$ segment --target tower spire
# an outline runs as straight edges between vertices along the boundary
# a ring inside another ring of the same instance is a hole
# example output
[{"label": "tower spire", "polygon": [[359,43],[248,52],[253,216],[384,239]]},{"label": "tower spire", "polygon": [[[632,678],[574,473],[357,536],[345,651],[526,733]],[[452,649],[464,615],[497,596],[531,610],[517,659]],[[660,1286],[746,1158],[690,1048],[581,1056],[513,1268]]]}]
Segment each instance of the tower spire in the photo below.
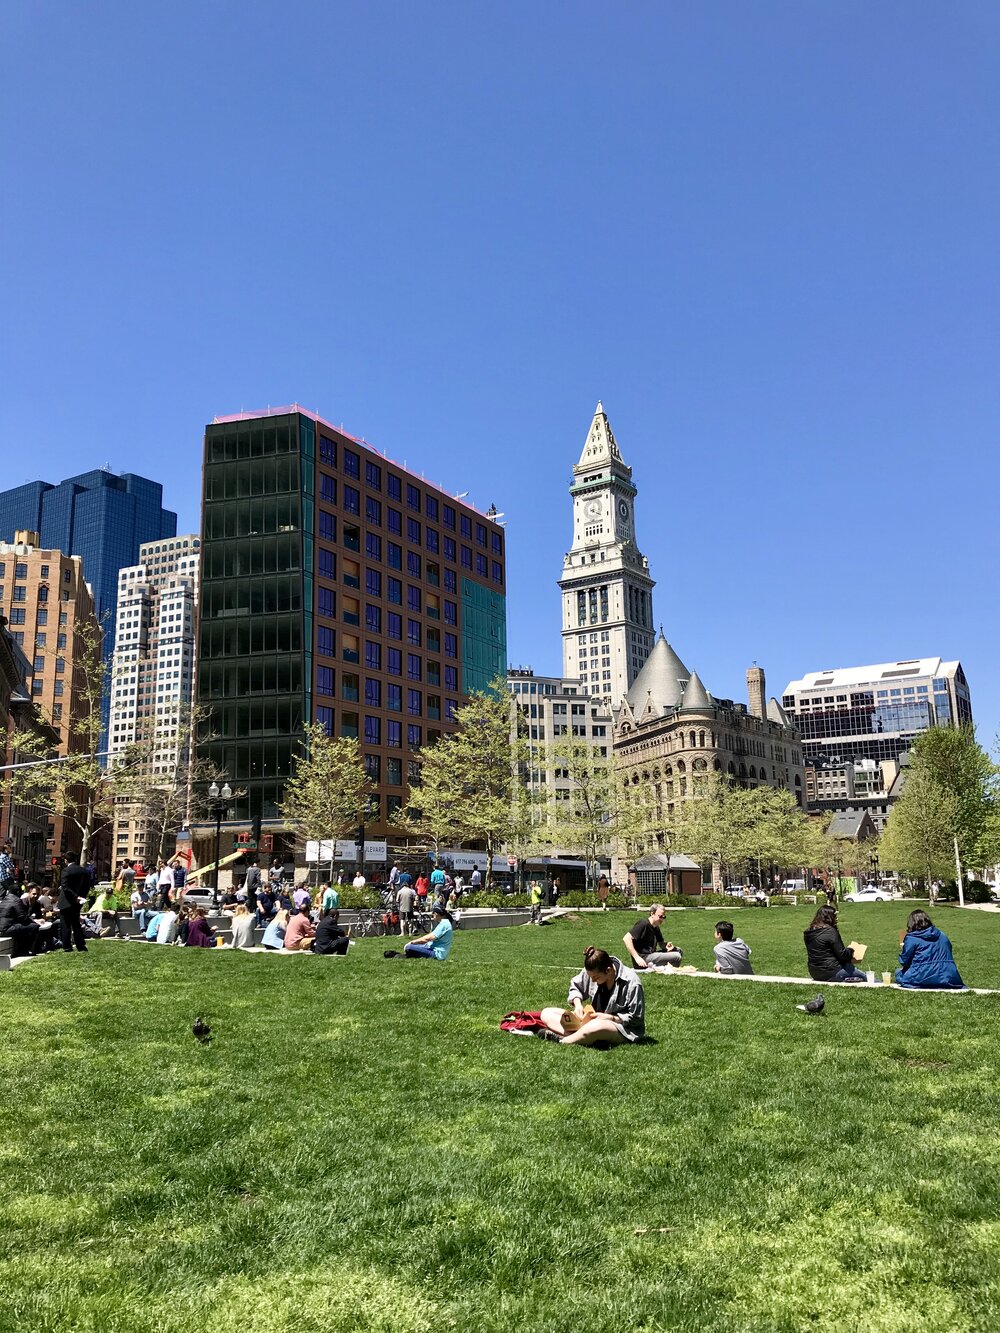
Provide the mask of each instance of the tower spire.
[{"label": "tower spire", "polygon": [[623,464],[622,457],[602,402],[599,399],[580,457],[578,468],[598,467],[614,463]]}]

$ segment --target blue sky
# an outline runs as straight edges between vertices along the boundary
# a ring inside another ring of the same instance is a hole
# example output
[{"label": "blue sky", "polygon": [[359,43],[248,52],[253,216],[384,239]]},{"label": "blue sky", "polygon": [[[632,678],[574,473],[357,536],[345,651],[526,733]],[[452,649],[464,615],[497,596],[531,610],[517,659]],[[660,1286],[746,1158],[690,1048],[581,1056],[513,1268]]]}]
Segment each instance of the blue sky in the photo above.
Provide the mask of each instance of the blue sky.
[{"label": "blue sky", "polygon": [[680,654],[716,694],[743,697],[746,665],[764,664],[773,694],[804,670],[941,653],[964,661],[984,742],[1000,727],[994,519],[1000,410],[997,217],[1000,176],[1000,10],[993,4],[601,3],[224,3],[78,6],[11,0],[0,15],[5,212],[0,264],[6,330],[0,407],[4,486],[42,475],[52,481],[104,462],[161,479],[185,531],[198,525],[201,431],[213,415],[297,400],[484,507],[493,501],[509,516],[509,657],[548,673],[560,669],[558,576],[571,528],[567,487],[597,399],[602,398],[638,487],[637,530],[657,582],[654,611]]}]

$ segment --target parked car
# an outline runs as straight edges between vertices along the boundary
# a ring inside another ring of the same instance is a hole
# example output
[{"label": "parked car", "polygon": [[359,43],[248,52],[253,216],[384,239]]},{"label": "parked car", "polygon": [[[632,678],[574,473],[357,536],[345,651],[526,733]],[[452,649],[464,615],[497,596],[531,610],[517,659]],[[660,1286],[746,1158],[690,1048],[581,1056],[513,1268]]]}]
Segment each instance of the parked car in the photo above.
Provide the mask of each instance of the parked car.
[{"label": "parked car", "polygon": [[214,904],[214,891],[210,888],[195,884],[184,888],[182,902],[186,905],[211,909]]},{"label": "parked car", "polygon": [[867,884],[844,895],[844,901],[850,903],[875,902],[887,902],[892,901],[892,894],[873,884]]}]

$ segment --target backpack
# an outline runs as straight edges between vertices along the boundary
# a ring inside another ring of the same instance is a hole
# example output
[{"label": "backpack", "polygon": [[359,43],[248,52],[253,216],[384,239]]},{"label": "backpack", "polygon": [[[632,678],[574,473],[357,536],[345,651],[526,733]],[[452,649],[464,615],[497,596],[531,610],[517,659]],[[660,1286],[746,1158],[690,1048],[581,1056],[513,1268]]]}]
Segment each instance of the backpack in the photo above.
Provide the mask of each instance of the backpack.
[{"label": "backpack", "polygon": [[518,1035],[533,1035],[546,1029],[541,1020],[541,1013],[532,1011],[513,1011],[506,1014],[500,1023],[500,1029]]}]

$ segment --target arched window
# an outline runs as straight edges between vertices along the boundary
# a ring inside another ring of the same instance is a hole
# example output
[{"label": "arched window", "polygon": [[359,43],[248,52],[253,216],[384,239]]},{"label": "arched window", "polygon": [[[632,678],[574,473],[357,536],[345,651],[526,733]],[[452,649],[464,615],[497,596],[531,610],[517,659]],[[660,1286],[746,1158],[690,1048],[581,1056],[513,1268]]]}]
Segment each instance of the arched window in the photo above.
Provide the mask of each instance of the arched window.
[{"label": "arched window", "polygon": [[689,734],[689,743],[691,748],[694,748],[696,744],[696,734],[694,730],[691,730]]},{"label": "arched window", "polygon": [[704,748],[705,744],[705,733],[702,729],[699,733],[699,741],[698,739],[699,748]]},{"label": "arched window", "polygon": [[694,760],[693,765],[693,769],[695,772],[702,773],[707,771],[707,761],[703,758],[699,757]]},{"label": "arched window", "polygon": [[755,766],[751,765],[749,771],[749,776],[751,780],[756,780],[757,774]]},{"label": "arched window", "polygon": [[720,772],[722,767],[720,760],[716,757],[713,762],[713,768],[715,772]]},{"label": "arched window", "polygon": [[652,773],[652,777],[654,782],[659,782],[661,775],[659,767],[658,766],[653,769]]},{"label": "arched window", "polygon": [[736,771],[734,763],[731,760],[728,765],[728,774],[735,777]]},{"label": "arched window", "polygon": [[684,760],[678,760],[676,765],[678,774],[682,774],[686,772],[686,766]]}]

